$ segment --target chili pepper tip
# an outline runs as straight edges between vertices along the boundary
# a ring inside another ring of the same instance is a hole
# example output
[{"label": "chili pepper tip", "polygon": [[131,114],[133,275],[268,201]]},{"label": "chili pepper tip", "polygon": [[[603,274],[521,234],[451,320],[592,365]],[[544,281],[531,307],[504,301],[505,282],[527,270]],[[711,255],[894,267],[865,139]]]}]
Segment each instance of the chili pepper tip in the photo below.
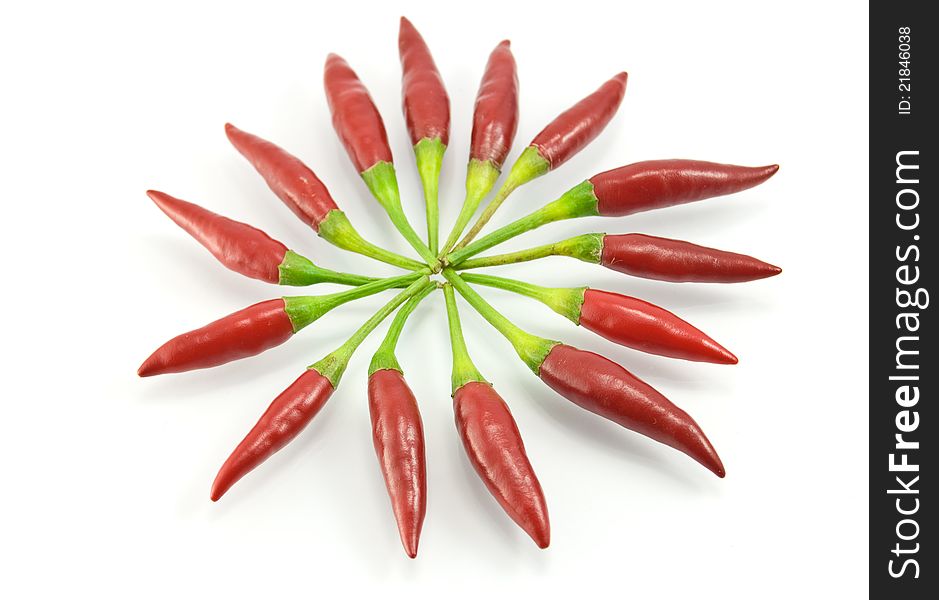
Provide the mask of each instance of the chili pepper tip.
[{"label": "chili pepper tip", "polygon": [[714,363],[723,364],[733,365],[738,364],[739,360],[734,354],[710,338],[702,341],[703,345],[713,352]]}]

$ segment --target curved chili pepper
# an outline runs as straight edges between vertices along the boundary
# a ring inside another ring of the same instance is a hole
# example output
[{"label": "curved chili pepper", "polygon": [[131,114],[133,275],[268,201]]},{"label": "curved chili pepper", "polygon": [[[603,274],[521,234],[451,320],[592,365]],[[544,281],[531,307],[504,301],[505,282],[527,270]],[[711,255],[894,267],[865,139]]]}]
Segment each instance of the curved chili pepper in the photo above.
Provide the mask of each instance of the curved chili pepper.
[{"label": "curved chili pepper", "polygon": [[393,369],[380,369],[370,375],[368,381],[368,393],[373,442],[397,523],[402,543],[409,557],[416,558],[421,530],[426,511],[426,468],[423,427],[420,413],[415,397],[400,371]]},{"label": "curved chili pepper", "polygon": [[489,193],[497,180],[505,160],[510,150],[517,131],[519,113],[518,102],[519,88],[516,64],[510,48],[510,40],[503,40],[491,53],[478,90],[474,111],[469,162],[466,179],[466,194],[458,217],[443,247],[442,256],[446,254],[453,248],[481,202]]},{"label": "curved chili pepper", "polygon": [[518,102],[519,87],[516,64],[510,48],[510,40],[503,40],[491,53],[478,91],[475,103],[471,138],[470,159],[482,162],[491,162],[497,170],[501,168],[511,148],[517,130],[519,113]]},{"label": "curved chili pepper", "polygon": [[280,279],[279,267],[287,253],[288,248],[262,231],[249,225],[229,219],[196,205],[151,189],[147,194],[156,205],[171,219],[200,243],[227,268],[252,278],[272,283],[278,283]]},{"label": "curved chili pepper", "polygon": [[179,335],[160,346],[138,369],[138,375],[143,377],[212,367],[259,354],[283,343],[293,335],[334,308],[347,302],[415,281],[422,275],[413,274],[376,281],[344,292],[320,296],[300,296],[269,300],[238,311],[195,330]]},{"label": "curved chili pepper", "polygon": [[535,542],[541,548],[547,548],[550,542],[550,528],[545,500],[542,489],[528,458],[517,426],[506,403],[489,384],[481,382],[469,382],[456,390],[453,396],[455,420],[464,448],[474,469],[503,509]]},{"label": "curved chili pepper", "polygon": [[640,162],[601,173],[590,178],[597,201],[597,214],[604,216],[624,216],[641,211],[671,206],[739,192],[763,183],[778,171],[778,165],[759,167],[746,167],[700,161],[674,159]]},{"label": "curved chili pepper", "polygon": [[688,360],[726,364],[735,364],[739,361],[734,355],[707,335],[667,310],[645,301],[635,298],[601,290],[587,289],[584,294],[584,300],[580,310],[579,324],[613,342],[649,353]]},{"label": "curved chili pepper", "polygon": [[232,144],[252,165],[265,180],[272,191],[302,220],[318,232],[320,224],[330,212],[338,209],[328,190],[312,170],[295,157],[276,145],[261,138],[241,130],[227,122],[225,126],[226,135]]},{"label": "curved chili pepper", "polygon": [[452,384],[455,422],[466,452],[474,469],[503,509],[535,542],[541,548],[547,548],[550,540],[550,527],[544,494],[528,458],[517,426],[506,403],[478,371],[469,356],[463,335],[452,286],[448,283],[444,288],[453,357]]},{"label": "curved chili pepper", "polygon": [[571,321],[615,343],[649,353],[673,358],[722,364],[734,364],[738,362],[735,356],[701,331],[669,311],[643,300],[610,292],[588,288],[548,288],[512,279],[485,275],[461,274],[464,281],[512,291],[536,299]]},{"label": "curved chili pepper", "polygon": [[414,149],[418,171],[420,175],[425,199],[428,234],[428,246],[430,253],[436,255],[438,248],[439,219],[438,196],[439,177],[444,153],[449,140],[450,112],[450,102],[442,79],[424,39],[408,19],[401,17],[399,35],[399,51],[402,68],[402,103],[406,124]]},{"label": "curved chili pepper", "polygon": [[350,158],[372,193],[386,211],[396,228],[429,265],[435,264],[437,259],[412,228],[403,211],[391,151],[382,119],[367,89],[345,60],[335,54],[330,54],[327,58],[324,71],[324,85],[334,127]]},{"label": "curved chili pepper", "polygon": [[624,97],[628,74],[621,72],[603,84],[595,91],[562,113],[537,134],[530,145],[537,150],[538,154],[549,163],[551,170],[555,169],[568,160],[596,138],[605,128],[616,113]]},{"label": "curved chili pepper", "polygon": [[515,252],[469,259],[460,263],[457,268],[461,270],[518,263],[551,256],[566,256],[638,277],[673,282],[694,282],[729,283],[750,281],[777,275],[782,272],[781,268],[749,256],[706,247],[679,240],[651,236],[637,233],[614,235],[596,233],[580,235],[558,242]]},{"label": "curved chili pepper", "polygon": [[376,246],[365,240],[353,227],[346,216],[336,205],[325,186],[312,171],[298,159],[272,143],[238,129],[230,124],[226,124],[226,134],[233,145],[254,167],[265,180],[272,191],[302,220],[313,228],[324,239],[338,247],[407,269],[416,270],[422,269],[424,265]]},{"label": "curved chili pepper", "polygon": [[693,282],[730,283],[750,281],[778,275],[783,269],[749,256],[697,245],[688,242],[633,233],[620,235],[604,235],[600,263],[605,267],[634,276],[672,282]]},{"label": "curved chili pepper", "polygon": [[331,53],[327,57],[324,69],[324,86],[334,128],[354,165],[359,173],[366,171],[379,162],[393,162],[392,155],[383,121],[367,89],[349,65],[342,57]]},{"label": "curved chili pepper", "polygon": [[243,440],[238,445],[219,470],[211,490],[211,501],[216,501],[239,480],[290,442],[310,423],[336,389],[354,351],[375,327],[405,300],[419,292],[428,285],[428,278],[424,275],[383,307],[364,324],[340,347],[309,367],[298,379],[276,398]]},{"label": "curved chili pepper", "polygon": [[626,91],[627,73],[622,72],[607,81],[595,91],[558,116],[539,133],[517,159],[498,193],[457,247],[464,247],[481,231],[508,196],[520,186],[560,166],[596,138],[610,122],[620,106]]},{"label": "curved chili pepper", "polygon": [[477,311],[495,328],[507,338],[525,364],[549,386],[567,399],[588,410],[644,435],[684,452],[720,477],[725,475],[722,463],[708,440],[693,419],[650,386],[637,378],[620,366],[599,355],[574,348],[553,340],[538,337],[519,328],[497,311],[471,288],[449,267],[442,271],[446,278]]},{"label": "curved chili pepper", "polygon": [[142,377],[213,367],[229,362],[258,354],[283,343],[294,334],[294,326],[286,310],[284,299],[273,299],[252,305],[195,330],[180,335],[168,341],[155,351],[138,369],[138,375]]},{"label": "curved chili pepper", "polygon": [[425,139],[438,139],[445,147],[449,141],[450,113],[450,101],[439,72],[431,54],[422,36],[407,18],[401,17],[399,35],[399,51],[402,68],[402,105],[408,132],[413,146]]},{"label": "curved chili pepper", "polygon": [[420,412],[412,391],[407,384],[395,355],[396,346],[407,319],[417,306],[435,287],[431,286],[409,299],[398,311],[381,345],[373,356],[369,369],[368,393],[373,442],[403,546],[409,557],[416,557],[422,525],[426,511],[426,469],[423,428]]},{"label": "curved chili pepper", "polygon": [[210,497],[213,502],[218,500],[239,480],[285,446],[302,431],[323,407],[335,389],[330,380],[311,367],[306,371],[276,398],[247,435],[239,444],[221,467],[212,485]]},{"label": "curved chili pepper", "polygon": [[322,282],[331,282],[352,285],[360,285],[377,280],[368,277],[337,272],[319,267],[303,256],[287,249],[285,245],[258,229],[215,213],[195,204],[179,199],[158,191],[151,190],[146,193],[163,212],[207,249],[220,262],[229,269],[247,276],[271,283],[298,286],[310,285]]},{"label": "curved chili pepper", "polygon": [[764,182],[778,170],[778,165],[762,167],[746,167],[688,160],[662,160],[636,163],[601,173],[573,187],[556,200],[448,255],[445,261],[446,265],[455,266],[467,258],[523,233],[552,222],[587,216],[625,216],[636,212],[670,206],[743,191]]},{"label": "curved chili pepper", "polygon": [[619,365],[599,355],[562,344],[554,346],[541,365],[538,375],[546,384],[567,399],[585,409],[687,454],[719,477],[726,476],[723,464],[710,442],[696,422],[686,413],[650,386]]}]

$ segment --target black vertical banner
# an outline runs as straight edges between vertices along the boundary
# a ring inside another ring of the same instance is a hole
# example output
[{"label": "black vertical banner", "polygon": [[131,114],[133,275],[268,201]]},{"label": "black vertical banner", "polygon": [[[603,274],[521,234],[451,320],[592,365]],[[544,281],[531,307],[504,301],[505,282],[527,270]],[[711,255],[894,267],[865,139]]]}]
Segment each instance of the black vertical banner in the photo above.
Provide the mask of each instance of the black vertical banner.
[{"label": "black vertical banner", "polygon": [[876,1],[870,7],[870,424],[870,583],[873,597],[913,599],[939,597],[939,567],[930,560],[935,556],[937,499],[925,489],[936,489],[936,466],[939,462],[939,413],[931,406],[939,400],[939,361],[935,352],[938,317],[931,297],[939,268],[936,253],[937,156],[933,149],[939,129],[934,113],[939,111],[933,79],[939,75],[936,47],[939,25],[926,14],[932,4]]}]

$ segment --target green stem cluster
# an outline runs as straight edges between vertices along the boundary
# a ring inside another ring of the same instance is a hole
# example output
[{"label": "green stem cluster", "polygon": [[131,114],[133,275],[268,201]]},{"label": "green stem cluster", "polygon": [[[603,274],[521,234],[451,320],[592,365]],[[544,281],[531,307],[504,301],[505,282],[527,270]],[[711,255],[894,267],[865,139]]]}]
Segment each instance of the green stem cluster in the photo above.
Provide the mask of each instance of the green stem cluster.
[{"label": "green stem cluster", "polygon": [[438,258],[443,258],[455,246],[467,224],[469,223],[482,200],[488,195],[500,175],[499,169],[490,161],[482,161],[472,158],[468,164],[466,182],[466,193],[461,210],[447,239],[443,246],[443,250]]},{"label": "green stem cluster", "polygon": [[349,251],[364,255],[379,261],[409,270],[415,271],[423,269],[425,265],[379,247],[365,240],[352,226],[344,212],[340,210],[331,210],[319,225],[319,236],[336,246]]},{"label": "green stem cluster", "polygon": [[420,292],[410,298],[398,311],[383,341],[373,356],[369,368],[369,376],[380,369],[392,369],[403,373],[395,354],[397,344],[406,322],[412,313],[423,300],[436,288],[436,284],[426,287]]},{"label": "green stem cluster", "polygon": [[410,224],[402,208],[394,166],[390,162],[380,161],[361,174],[372,194],[382,206],[395,227],[418,254],[432,267],[437,263],[436,253],[432,253]]},{"label": "green stem cluster", "polygon": [[537,375],[544,360],[552,348],[559,342],[539,337],[522,330],[495,309],[476,292],[452,269],[446,268],[442,272],[445,277],[460,294],[496,329],[511,343],[519,356],[532,371]]},{"label": "green stem cluster", "polygon": [[410,298],[420,293],[428,286],[434,286],[426,275],[422,276],[383,307],[370,318],[344,343],[338,348],[320,360],[308,367],[318,372],[329,380],[333,388],[337,387],[352,355],[358,347],[375,328],[400,305]]},{"label": "green stem cluster", "polygon": [[556,200],[529,214],[448,255],[445,260],[445,266],[456,266],[468,258],[519,235],[552,222],[597,214],[597,199],[593,191],[593,186],[588,180],[574,187]]},{"label": "green stem cluster", "polygon": [[529,146],[522,153],[513,165],[508,176],[495,197],[480,216],[466,235],[455,248],[458,250],[468,245],[488,222],[506,199],[515,189],[546,173],[550,170],[550,163],[543,157],[535,146]]},{"label": "green stem cluster", "polygon": [[302,296],[284,297],[285,310],[291,322],[295,333],[312,323],[333,309],[345,303],[381,292],[385,290],[397,287],[406,287],[422,276],[421,272],[408,274],[379,280],[341,292],[319,296]]}]

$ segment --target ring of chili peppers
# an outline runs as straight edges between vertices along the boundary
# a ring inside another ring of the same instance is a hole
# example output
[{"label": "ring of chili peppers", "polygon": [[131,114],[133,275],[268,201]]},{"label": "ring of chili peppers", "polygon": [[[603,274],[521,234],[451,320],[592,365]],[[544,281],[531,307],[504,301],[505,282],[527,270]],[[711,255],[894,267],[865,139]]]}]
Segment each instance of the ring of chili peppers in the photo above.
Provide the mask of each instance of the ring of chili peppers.
[{"label": "ring of chili peppers", "polygon": [[[724,464],[699,425],[687,413],[623,367],[599,355],[524,331],[492,307],[470,284],[500,288],[537,300],[566,318],[615,343],[649,353],[686,360],[734,365],[738,359],[712,338],[668,310],[636,298],[592,288],[548,288],[513,279],[468,273],[471,269],[562,256],[593,263],[633,276],[671,282],[741,283],[780,274],[779,268],[750,256],[637,233],[616,235],[593,233],[513,253],[476,256],[506,241],[551,222],[588,216],[615,217],[740,192],[767,181],[779,167],[745,167],[691,160],[660,160],[640,162],[605,171],[581,182],[553,201],[476,240],[477,235],[516,188],[559,167],[597,137],[612,120],[625,96],[627,73],[619,73],[550,122],[520,154],[500,188],[465,235],[464,230],[496,184],[515,137],[519,119],[518,78],[509,40],[498,43],[486,63],[475,104],[464,203],[444,243],[439,243],[438,182],[450,131],[450,100],[427,44],[412,23],[402,16],[399,35],[404,115],[424,193],[427,231],[425,242],[405,217],[384,122],[365,85],[345,60],[331,53],[324,68],[324,86],[335,132],[370,192],[420,259],[415,260],[372,244],[357,232],[317,175],[299,159],[274,144],[227,123],[225,130],[232,144],[260,174],[274,193],[322,238],[340,248],[405,269],[408,273],[387,279],[338,272],[320,266],[257,229],[159,191],[147,192],[156,205],[230,270],[270,283],[296,287],[328,282],[351,286],[347,291],[323,295],[289,296],[260,302],[169,340],[144,361],[137,372],[142,377],[205,368],[252,356],[280,344],[342,304],[394,288],[399,292],[355,331],[346,342],[306,368],[271,404],[222,465],[210,490],[213,502],[303,431],[334,393],[356,348],[385,318],[396,314],[370,365],[367,394],[374,446],[404,550],[412,559],[417,553],[427,500],[424,435],[419,406],[395,354],[408,317],[432,291],[443,289],[452,348],[452,396],[456,428],[470,463],[501,508],[543,549],[551,542],[546,500],[508,405],[474,366],[464,339],[455,298],[458,293],[510,342],[521,360],[549,387],[578,406],[685,454],[721,478],[725,476]],[[447,283],[430,280],[438,272]]]}]

